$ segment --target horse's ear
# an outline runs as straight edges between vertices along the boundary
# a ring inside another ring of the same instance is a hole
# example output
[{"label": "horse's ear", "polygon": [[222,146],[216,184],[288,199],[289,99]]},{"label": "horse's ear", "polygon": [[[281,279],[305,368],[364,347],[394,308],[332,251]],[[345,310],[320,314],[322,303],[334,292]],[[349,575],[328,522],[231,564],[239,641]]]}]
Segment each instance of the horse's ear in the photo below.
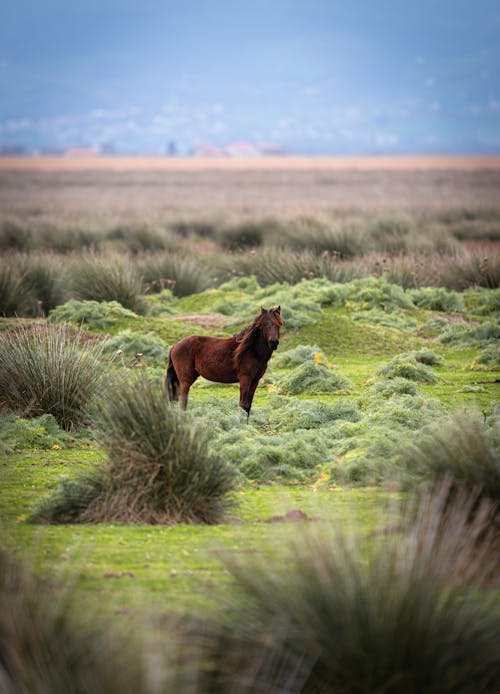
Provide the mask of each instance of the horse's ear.
[{"label": "horse's ear", "polygon": [[275,310],[276,313],[281,314],[281,306],[279,305]]},{"label": "horse's ear", "polygon": [[261,315],[266,313],[267,312],[266,309],[261,306]]}]

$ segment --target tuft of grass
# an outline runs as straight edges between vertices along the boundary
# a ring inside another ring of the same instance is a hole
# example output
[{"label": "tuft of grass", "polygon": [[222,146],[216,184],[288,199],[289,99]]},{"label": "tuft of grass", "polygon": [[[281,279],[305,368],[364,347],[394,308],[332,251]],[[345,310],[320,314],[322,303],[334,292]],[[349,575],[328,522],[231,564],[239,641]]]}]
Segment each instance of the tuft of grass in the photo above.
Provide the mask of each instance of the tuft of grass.
[{"label": "tuft of grass", "polygon": [[254,248],[261,245],[267,230],[265,229],[266,223],[262,223],[251,221],[247,221],[238,225],[225,227],[219,230],[216,237],[219,244],[224,248],[231,251],[235,251],[243,249]]},{"label": "tuft of grass", "polygon": [[213,284],[211,276],[207,269],[197,260],[195,256],[178,253],[168,253],[155,256],[143,256],[139,261],[139,265],[143,278],[144,286],[147,293],[158,293],[168,288],[177,297],[182,297],[204,291]]},{"label": "tuft of grass", "polygon": [[232,499],[229,495],[235,484],[235,471],[210,448],[207,431],[194,424],[184,412],[166,401],[159,385],[152,382],[144,375],[135,380],[121,379],[110,384],[97,403],[94,418],[98,442],[108,455],[108,461],[103,471],[97,470],[87,477],[63,483],[53,496],[45,501],[33,519],[46,522],[89,522],[114,521],[124,523],[200,523],[213,524],[221,521],[232,504]]},{"label": "tuft of grass", "polygon": [[18,267],[14,266],[11,258],[6,256],[0,259],[0,316],[9,317],[26,315],[30,303],[30,299],[28,291]]},{"label": "tuft of grass", "polygon": [[164,250],[172,243],[168,232],[163,231],[151,228],[144,224],[118,224],[104,235],[105,240],[114,242],[120,249],[131,253],[136,254],[146,251],[153,252]]},{"label": "tuft of grass", "polygon": [[22,289],[26,295],[28,304],[26,314],[32,316],[47,316],[50,310],[63,303],[68,298],[69,292],[60,257],[47,253],[39,252],[35,254],[17,256],[15,260],[22,278]]},{"label": "tuft of grass", "polygon": [[453,479],[471,491],[479,490],[496,505],[498,514],[500,510],[500,415],[494,414],[487,421],[481,413],[474,410],[460,412],[429,426],[418,438],[404,447],[401,456],[404,463],[410,473],[427,479],[436,480],[447,477]]},{"label": "tuft of grass", "polygon": [[20,326],[11,331],[0,333],[0,409],[9,409],[29,417],[38,416],[45,413],[53,415],[60,426],[67,431],[79,426],[85,418],[88,407],[97,389],[102,373],[101,347],[86,340],[86,333],[63,325],[55,327],[39,324],[29,326]]},{"label": "tuft of grass", "polygon": [[141,297],[143,280],[134,263],[130,260],[121,256],[100,256],[90,255],[74,261],[71,271],[71,280],[72,292],[76,299],[104,302],[116,301],[125,308],[138,313],[143,313],[143,303]]},{"label": "tuft of grass", "polygon": [[21,223],[11,219],[5,219],[0,222],[0,250],[5,251],[26,251],[30,248],[32,240],[32,230]]},{"label": "tuft of grass", "polygon": [[490,568],[491,538],[482,536],[488,509],[478,515],[471,525],[469,510],[474,501],[463,495],[452,505],[446,503],[446,489],[422,500],[414,517],[409,518],[404,510],[396,518],[396,525],[407,530],[402,534],[386,528],[368,542],[359,535],[317,526],[294,534],[296,538],[283,550],[273,549],[272,557],[223,558],[239,589],[222,615],[212,620],[199,640],[201,655],[198,687],[203,691],[274,692],[428,692],[437,694],[443,692],[486,693],[494,690],[500,676],[500,617],[491,592],[477,592]]},{"label": "tuft of grass", "polygon": [[79,605],[76,591],[68,587],[49,585],[35,576],[32,569],[14,562],[4,551],[0,550],[0,689],[7,694],[18,692],[120,692],[132,694],[146,690],[144,669],[137,651],[137,643],[130,633],[118,635],[117,630],[94,615],[85,614]]}]

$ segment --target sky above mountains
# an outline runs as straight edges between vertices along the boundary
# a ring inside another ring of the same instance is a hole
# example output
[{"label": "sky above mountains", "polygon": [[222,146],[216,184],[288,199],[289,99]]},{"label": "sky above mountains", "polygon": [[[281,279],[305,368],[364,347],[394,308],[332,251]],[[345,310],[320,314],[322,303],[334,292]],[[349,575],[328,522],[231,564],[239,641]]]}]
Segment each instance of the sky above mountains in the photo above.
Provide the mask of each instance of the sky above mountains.
[{"label": "sky above mountains", "polygon": [[164,153],[172,141],[181,155],[203,142],[220,146],[236,140],[278,143],[292,152],[316,154],[429,153],[500,154],[500,3],[496,0],[424,0],[408,3],[403,0],[202,0],[75,0],[72,4],[62,0],[19,0],[0,9],[0,146],[22,144],[32,148],[112,144],[118,152]]}]

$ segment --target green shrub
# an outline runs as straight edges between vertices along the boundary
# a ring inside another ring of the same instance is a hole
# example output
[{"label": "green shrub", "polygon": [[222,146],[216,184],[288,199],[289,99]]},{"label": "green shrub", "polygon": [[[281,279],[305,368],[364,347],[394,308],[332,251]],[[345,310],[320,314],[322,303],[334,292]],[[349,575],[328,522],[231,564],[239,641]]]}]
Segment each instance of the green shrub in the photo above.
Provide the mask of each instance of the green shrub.
[{"label": "green shrub", "polygon": [[300,365],[306,361],[314,361],[319,358],[322,362],[326,362],[326,358],[324,354],[317,345],[299,345],[294,348],[288,350],[284,352],[280,352],[276,354],[273,360],[273,366],[277,368],[285,368],[294,367]]},{"label": "green shrub", "polygon": [[376,374],[390,379],[399,377],[418,382],[427,383],[437,383],[440,379],[429,366],[417,360],[415,356],[411,354],[402,354],[393,358],[389,363],[378,368]]},{"label": "green shrub", "polygon": [[403,511],[394,524],[407,529],[404,535],[389,529],[378,532],[376,543],[329,527],[293,533],[294,541],[277,551],[276,547],[264,556],[223,557],[236,582],[238,591],[220,615],[205,626],[199,640],[199,690],[225,692],[385,692],[392,694],[403,692],[493,692],[500,676],[500,618],[491,593],[479,592],[491,548],[485,539],[479,546],[473,541],[479,538],[485,514],[472,528],[467,513],[468,500],[446,507],[440,494],[421,503],[413,522]]},{"label": "green shrub", "polygon": [[477,356],[471,364],[470,369],[487,369],[498,370],[500,367],[500,345],[497,343],[493,343],[482,348]]},{"label": "green shrub", "polygon": [[400,377],[395,377],[391,379],[384,379],[374,382],[372,386],[375,393],[384,397],[391,397],[394,395],[399,395],[404,394],[413,396],[417,394],[417,390],[415,382],[406,378]]},{"label": "green shrub", "polygon": [[449,291],[441,287],[439,288],[426,287],[419,289],[412,289],[408,293],[417,307],[434,311],[444,311],[446,312],[455,311],[462,312],[464,308],[462,297],[454,291]]},{"label": "green shrub", "polygon": [[119,303],[115,301],[108,302],[84,301],[71,300],[51,311],[49,318],[52,323],[74,323],[78,325],[84,325],[90,329],[99,330],[105,330],[115,325],[117,320],[126,318],[128,320],[137,318],[136,314],[125,308]]},{"label": "green shrub", "polygon": [[128,694],[146,691],[146,680],[140,659],[137,655],[138,643],[132,633],[118,635],[113,626],[79,604],[79,596],[74,589],[44,582],[25,566],[16,563],[0,549],[0,689],[7,694],[32,692],[38,694],[53,692],[121,692]]},{"label": "green shrub", "polygon": [[289,373],[279,377],[277,380],[278,387],[280,391],[288,395],[305,394],[314,394],[329,393],[343,391],[350,391],[352,388],[352,383],[344,376],[330,369],[324,365],[308,361],[303,364],[295,368]]},{"label": "green shrub", "polygon": [[444,360],[440,356],[429,350],[424,348],[416,351],[412,352],[412,356],[416,359],[417,362],[430,366],[437,366],[442,364]]},{"label": "green shrub", "polygon": [[141,298],[142,290],[142,277],[136,268],[136,264],[129,260],[119,256],[113,257],[88,256],[73,262],[71,273],[71,280],[72,292],[76,299],[103,302],[110,302],[115,301],[130,310],[140,314],[143,310],[143,303]]},{"label": "green shrub", "polygon": [[73,439],[69,434],[60,429],[55,418],[49,413],[32,419],[24,419],[11,412],[0,414],[0,445],[6,453],[15,450],[48,450],[54,448],[65,448]]},{"label": "green shrub", "polygon": [[36,324],[28,327],[21,326],[12,331],[0,333],[0,409],[9,409],[29,417],[38,416],[45,413],[53,415],[62,428],[69,430],[79,426],[84,419],[89,405],[97,389],[102,373],[101,347],[86,341],[86,333],[64,326],[54,327]]},{"label": "green shrub", "polygon": [[478,287],[473,289],[469,289],[463,292],[463,298],[467,311],[477,315],[489,316],[497,314],[500,314],[500,289],[487,289]]},{"label": "green shrub", "polygon": [[139,353],[141,361],[149,365],[164,366],[168,350],[164,342],[158,338],[152,333],[143,334],[135,332],[130,329],[125,329],[114,336],[104,341],[102,345],[103,354],[110,355],[112,359],[127,364],[135,360]]}]

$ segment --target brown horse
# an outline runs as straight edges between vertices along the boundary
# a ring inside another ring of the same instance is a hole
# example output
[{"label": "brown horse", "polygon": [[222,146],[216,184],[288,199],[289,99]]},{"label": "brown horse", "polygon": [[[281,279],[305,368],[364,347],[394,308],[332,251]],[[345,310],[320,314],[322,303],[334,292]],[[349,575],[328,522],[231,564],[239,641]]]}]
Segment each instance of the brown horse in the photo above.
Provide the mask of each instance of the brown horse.
[{"label": "brown horse", "polygon": [[259,381],[265,372],[272,353],[278,346],[279,342],[280,329],[283,325],[280,306],[267,310],[262,308],[260,314],[254,318],[248,326],[232,337],[223,338],[195,335],[184,338],[173,346],[170,351],[164,386],[165,395],[172,400],[180,400],[182,407],[186,409],[189,389],[194,382],[200,375],[209,380],[222,383],[240,383],[240,397],[239,404],[249,415],[255,390]]}]

